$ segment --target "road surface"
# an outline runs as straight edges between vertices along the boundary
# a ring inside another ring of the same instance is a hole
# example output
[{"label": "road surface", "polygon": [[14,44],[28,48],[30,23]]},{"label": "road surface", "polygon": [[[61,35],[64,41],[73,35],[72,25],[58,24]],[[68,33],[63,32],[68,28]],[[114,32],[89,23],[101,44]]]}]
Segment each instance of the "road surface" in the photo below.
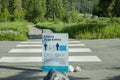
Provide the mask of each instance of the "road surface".
[{"label": "road surface", "polygon": [[[74,66],[79,66],[83,69],[82,70],[81,72],[70,72],[66,73],[69,75],[70,80],[120,80],[120,39],[107,39],[89,40],[77,40],[69,39],[69,57],[74,57],[74,59],[70,58],[69,64]],[[42,64],[40,59],[42,54],[41,49],[41,34],[42,32],[46,32],[53,33],[49,30],[43,30],[39,29],[39,30],[32,26],[31,25],[31,30],[35,29],[35,32],[30,32],[29,40],[27,41],[0,41],[0,80],[43,80],[47,73],[41,71],[41,68]]]}]

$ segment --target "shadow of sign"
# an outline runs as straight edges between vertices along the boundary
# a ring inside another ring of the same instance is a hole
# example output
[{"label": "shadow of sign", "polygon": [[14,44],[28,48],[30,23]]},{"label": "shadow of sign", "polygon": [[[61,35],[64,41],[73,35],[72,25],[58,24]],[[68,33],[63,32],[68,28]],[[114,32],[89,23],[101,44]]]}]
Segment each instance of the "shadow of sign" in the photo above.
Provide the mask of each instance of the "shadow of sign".
[{"label": "shadow of sign", "polygon": [[31,39],[42,39],[42,35],[29,35],[28,38]]},{"label": "shadow of sign", "polygon": [[[25,68],[10,66],[0,66],[0,69],[4,69],[4,71],[5,69],[4,74],[0,75],[0,76],[4,76],[2,77],[0,77],[0,80],[41,80],[45,77],[42,75],[38,75],[43,73],[40,71],[42,70],[36,69]],[[14,73],[14,74],[11,73],[15,72]],[[10,70],[10,71],[9,72],[9,70]],[[18,71],[18,72],[17,73],[17,71]],[[20,72],[19,73],[19,71],[20,71]],[[6,75],[6,73],[7,73],[7,74]],[[36,75],[36,76],[35,77],[35,75]],[[5,76],[7,77],[4,77]]]}]

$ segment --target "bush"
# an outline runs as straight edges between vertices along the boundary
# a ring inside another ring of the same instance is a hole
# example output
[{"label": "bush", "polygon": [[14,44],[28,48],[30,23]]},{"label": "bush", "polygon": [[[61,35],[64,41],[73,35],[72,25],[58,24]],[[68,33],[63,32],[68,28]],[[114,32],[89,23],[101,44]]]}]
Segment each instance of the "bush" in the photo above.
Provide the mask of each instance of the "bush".
[{"label": "bush", "polygon": [[64,22],[70,23],[74,23],[79,21],[79,13],[77,11],[73,10],[73,11],[68,12],[63,19]]},{"label": "bush", "polygon": [[119,23],[120,25],[120,18],[119,18],[114,17],[110,19],[110,22],[115,23]]},{"label": "bush", "polygon": [[25,22],[3,22],[5,23],[0,23],[0,40],[27,40],[27,38],[29,31],[27,25],[29,23]]},{"label": "bush", "polygon": [[69,33],[69,37],[71,38],[80,39],[100,39],[115,38],[120,38],[120,24],[108,23],[106,22],[110,19],[105,19],[104,23],[101,19],[101,22],[100,20],[96,20],[98,21],[93,23],[94,22],[91,22],[95,20],[91,20],[89,19],[90,22],[86,23],[68,23],[70,24],[66,23],[61,23],[63,22],[57,23],[52,22],[40,23],[39,22],[38,27],[46,28],[51,29],[56,32],[63,33]]}]

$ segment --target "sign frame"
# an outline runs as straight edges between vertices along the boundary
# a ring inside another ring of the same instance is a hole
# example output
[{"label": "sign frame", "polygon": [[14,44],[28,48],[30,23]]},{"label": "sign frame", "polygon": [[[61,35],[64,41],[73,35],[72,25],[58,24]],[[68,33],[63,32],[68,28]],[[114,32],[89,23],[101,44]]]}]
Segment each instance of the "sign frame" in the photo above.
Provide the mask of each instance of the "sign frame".
[{"label": "sign frame", "polygon": [[69,61],[68,58],[68,33],[53,33],[51,34],[47,33],[43,33],[42,36],[42,70],[43,72],[47,72],[51,70],[52,69],[58,70],[62,72],[68,72]]}]

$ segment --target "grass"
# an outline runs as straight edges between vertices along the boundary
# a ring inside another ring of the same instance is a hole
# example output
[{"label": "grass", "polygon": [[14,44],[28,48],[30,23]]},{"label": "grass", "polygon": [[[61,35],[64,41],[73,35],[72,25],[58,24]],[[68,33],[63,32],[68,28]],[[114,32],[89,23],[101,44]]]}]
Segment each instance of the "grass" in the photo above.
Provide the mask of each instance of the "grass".
[{"label": "grass", "polygon": [[65,26],[66,27],[71,25],[75,25],[73,23],[69,23],[69,24],[61,22],[41,22],[37,24],[37,27],[40,28],[45,28],[50,29],[55,32],[61,32]]},{"label": "grass", "polygon": [[[71,38],[78,39],[101,39],[116,38],[120,38],[120,18],[111,18],[113,19],[107,18],[97,18],[99,19],[87,18],[81,17],[79,21],[79,23],[64,23],[60,21],[50,22],[39,22],[37,25],[37,27],[41,28],[45,28],[50,29],[55,32],[58,33],[69,33],[69,37]],[[3,22],[5,23],[0,23],[0,38],[1,42],[3,40],[10,40],[12,41],[16,40],[14,41],[21,40],[27,40],[29,31],[27,25],[30,23],[26,22]]]},{"label": "grass", "polygon": [[118,24],[112,24],[108,23],[110,24],[98,24],[90,25],[92,24],[88,25],[89,26],[85,28],[83,32],[83,30],[81,30],[78,32],[78,35],[75,36],[75,38],[80,39],[103,39],[116,38],[120,38],[120,25]]},{"label": "grass", "polygon": [[85,19],[81,21],[78,23],[71,23],[67,24],[69,23],[57,22],[41,22],[36,25],[40,28],[45,28],[50,29],[55,32],[60,33],[69,33],[69,37],[71,38],[80,39],[103,39],[116,38],[120,38],[120,24],[118,19],[116,20],[117,22],[110,21],[112,20],[109,18],[104,18],[94,19],[88,18],[86,19]]},{"label": "grass", "polygon": [[28,22],[3,22],[5,23],[0,23],[0,38],[1,42],[3,40],[9,40],[13,41],[16,40],[14,41],[23,40],[27,40],[27,38],[29,31],[27,26],[28,24]]}]

